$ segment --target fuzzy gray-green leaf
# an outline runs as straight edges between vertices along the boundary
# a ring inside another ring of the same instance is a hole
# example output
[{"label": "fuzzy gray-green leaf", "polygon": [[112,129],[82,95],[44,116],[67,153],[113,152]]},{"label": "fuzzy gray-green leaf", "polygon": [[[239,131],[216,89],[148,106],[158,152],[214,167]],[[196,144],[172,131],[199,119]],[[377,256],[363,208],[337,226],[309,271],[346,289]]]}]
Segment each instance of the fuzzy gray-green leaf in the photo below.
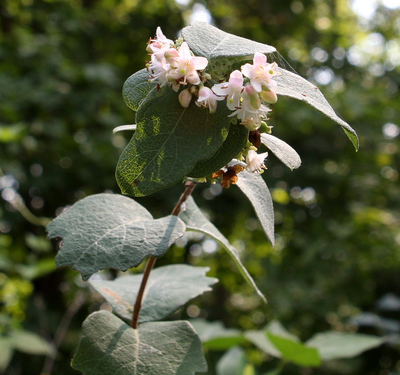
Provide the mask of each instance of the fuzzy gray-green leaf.
[{"label": "fuzzy gray-green leaf", "polygon": [[182,212],[179,216],[185,223],[187,227],[187,229],[203,233],[213,238],[228,251],[238,269],[246,281],[262,299],[265,303],[266,301],[265,297],[258,288],[251,276],[246,269],[240,259],[238,252],[223,235],[203,214],[194,201],[192,197],[190,197],[186,202],[186,210]]},{"label": "fuzzy gray-green leaf", "polygon": [[[206,277],[205,275],[209,268],[205,267],[197,267],[181,264],[183,265],[173,265],[161,267],[153,270],[148,281],[145,294],[143,298],[139,322],[144,322],[160,320],[166,318],[190,300],[206,292],[211,290],[210,286],[219,281],[214,278]],[[132,318],[133,308],[143,275],[126,275],[117,278],[113,281],[99,280],[92,280],[90,283],[94,289],[102,295],[111,305],[116,314],[128,320]]]},{"label": "fuzzy gray-green leaf", "polygon": [[82,336],[71,366],[85,375],[111,374],[126,375],[192,375],[198,372],[207,372],[207,365],[202,350],[200,341],[192,326],[187,321],[163,322],[156,322],[141,324],[138,329],[134,329],[114,315],[106,311],[99,311],[90,315],[83,324]]},{"label": "fuzzy gray-green leaf", "polygon": [[174,216],[169,216],[155,220],[149,212],[133,200],[119,195],[107,194],[98,194],[86,198],[78,202],[51,222],[47,227],[50,238],[59,238],[64,239],[56,258],[56,267],[69,266],[81,272],[83,279],[87,279],[94,273],[101,269],[111,268],[123,271],[129,268],[138,266],[146,256],[151,255],[158,258],[162,256],[166,251],[185,231],[185,226],[181,220]]}]

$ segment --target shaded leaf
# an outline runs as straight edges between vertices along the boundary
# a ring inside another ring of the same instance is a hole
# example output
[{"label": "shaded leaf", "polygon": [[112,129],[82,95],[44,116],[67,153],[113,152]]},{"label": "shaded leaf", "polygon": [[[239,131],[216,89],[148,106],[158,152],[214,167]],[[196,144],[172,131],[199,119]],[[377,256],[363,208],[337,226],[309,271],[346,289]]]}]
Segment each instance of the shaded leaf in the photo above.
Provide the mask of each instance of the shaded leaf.
[{"label": "shaded leaf", "polygon": [[317,349],[305,346],[305,345],[298,341],[293,340],[289,338],[278,336],[271,333],[267,333],[268,338],[272,343],[279,351],[281,353],[281,357],[286,360],[301,366],[308,366],[317,367],[321,365],[321,359]]},{"label": "shaded leaf", "polygon": [[194,328],[198,334],[203,344],[203,347],[213,350],[226,350],[230,348],[244,343],[246,340],[242,333],[236,329],[228,329],[223,326],[222,322],[219,321],[211,322],[201,319],[195,319],[190,321]]},{"label": "shaded leaf", "polygon": [[330,332],[318,333],[305,343],[310,347],[317,348],[321,356],[324,360],[328,360],[342,358],[349,358],[357,356],[363,352],[381,345],[386,339],[370,335],[335,332]]},{"label": "shaded leaf", "polygon": [[0,336],[0,354],[1,352],[0,359],[0,372],[2,372],[6,369],[8,365],[11,360],[14,350],[9,336]]},{"label": "shaded leaf", "polygon": [[142,69],[129,77],[124,83],[122,92],[124,101],[128,107],[135,111],[137,111],[140,105],[145,99],[151,90],[156,88],[156,85],[153,83],[149,83],[149,73],[146,69]]},{"label": "shaded leaf", "polygon": [[274,79],[278,83],[277,90],[278,95],[288,96],[299,100],[304,101],[324,114],[336,122],[342,127],[346,134],[352,142],[356,150],[358,150],[359,144],[358,138],[356,132],[343,120],[337,115],[329,103],[319,89],[307,80],[296,74],[281,68],[277,68],[281,74]]},{"label": "shaded leaf", "polygon": [[[205,275],[209,268],[205,267],[197,267],[186,265],[171,265],[158,268],[152,271],[146,287],[146,291],[142,301],[142,307],[139,322],[143,322],[160,320],[172,314],[179,308],[190,300],[207,291],[211,290],[210,285],[215,284],[218,280],[214,278],[206,277]],[[133,313],[133,304],[136,300],[137,295],[143,275],[127,275],[116,278],[114,281],[96,280],[91,280],[90,283],[96,291],[100,293],[112,306],[115,313],[124,318],[130,320]]]},{"label": "shaded leaf", "polygon": [[137,114],[137,128],[135,134],[123,152],[117,165],[116,176],[119,185],[123,193],[138,196],[147,195],[170,186],[180,181],[192,171],[197,162],[208,159],[214,155],[221,146],[228,134],[230,123],[228,116],[230,112],[226,106],[218,106],[216,113],[211,113],[206,109],[197,107],[193,101],[188,108],[184,108],[180,105],[177,93],[167,87],[162,91],[153,90],[139,108]]},{"label": "shaded leaf", "polygon": [[209,24],[202,22],[194,22],[182,30],[183,39],[187,42],[190,48],[195,55],[203,56],[210,60],[219,58],[230,57],[248,57],[254,55],[255,52],[266,53],[272,53],[276,51],[275,47],[260,43],[231,34],[225,32]]},{"label": "shaded leaf", "polygon": [[263,300],[265,303],[266,301],[264,296],[258,288],[254,281],[241,261],[238,252],[223,235],[203,214],[194,201],[192,197],[190,197],[186,202],[186,210],[180,213],[179,217],[185,222],[187,229],[203,233],[213,238],[228,251],[238,269],[246,281]]},{"label": "shaded leaf", "polygon": [[267,186],[261,175],[245,171],[244,171],[238,174],[238,178],[237,185],[248,198],[253,206],[263,228],[273,247],[275,242],[274,233],[274,215],[272,198]]},{"label": "shaded leaf", "polygon": [[202,371],[206,371],[207,367],[199,339],[192,327],[189,323],[184,321],[168,322],[156,322],[141,324],[138,329],[134,329],[112,314],[106,311],[100,311],[90,315],[83,324],[82,337],[72,363],[73,368],[80,371],[85,375],[111,374],[126,375],[138,374],[143,375],[190,375]]},{"label": "shaded leaf", "polygon": [[124,271],[129,268],[138,266],[146,256],[151,255],[157,258],[161,257],[176,240],[184,234],[185,227],[182,221],[174,216],[170,216],[155,220],[147,210],[133,200],[120,195],[106,194],[98,194],[86,198],[78,202],[51,222],[47,227],[50,238],[62,238],[63,242],[56,258],[56,267],[69,266],[81,272],[83,279],[87,279],[94,273],[101,269],[112,268]]},{"label": "shaded leaf", "polygon": [[197,178],[208,176],[222,168],[240,153],[247,143],[249,131],[242,125],[231,124],[228,135],[221,147],[218,150],[211,158],[205,161],[201,161],[196,164],[194,168],[189,174],[190,177]]},{"label": "shaded leaf", "polygon": [[235,347],[226,352],[221,358],[218,362],[216,367],[217,375],[242,375],[248,363],[246,357],[244,350],[238,347]]},{"label": "shaded leaf", "polygon": [[283,141],[276,137],[266,133],[261,133],[261,141],[271,152],[275,154],[278,159],[279,159],[287,166],[291,169],[296,169],[300,167],[301,163],[301,159],[297,152],[289,145]]}]

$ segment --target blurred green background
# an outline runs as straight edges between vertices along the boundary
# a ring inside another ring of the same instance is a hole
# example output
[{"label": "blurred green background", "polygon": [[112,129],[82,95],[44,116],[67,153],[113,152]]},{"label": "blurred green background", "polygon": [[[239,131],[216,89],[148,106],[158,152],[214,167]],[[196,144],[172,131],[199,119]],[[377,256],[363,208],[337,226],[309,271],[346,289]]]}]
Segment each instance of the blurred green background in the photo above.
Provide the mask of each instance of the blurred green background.
[{"label": "blurred green background", "polygon": [[[55,270],[54,261],[56,246],[47,240],[43,224],[61,212],[63,208],[88,195],[106,191],[120,193],[113,176],[117,160],[131,135],[127,133],[111,134],[117,125],[134,123],[134,113],[125,106],[121,96],[122,85],[127,77],[145,65],[147,43],[158,25],[171,40],[193,19],[210,22],[228,32],[275,46],[284,58],[281,63],[318,85],[336,110],[359,134],[361,146],[357,154],[340,127],[306,105],[287,98],[280,98],[274,109],[274,134],[296,149],[304,161],[300,169],[291,172],[272,155],[267,160],[264,176],[275,202],[277,244],[273,249],[266,239],[250,205],[235,186],[223,191],[217,186],[199,185],[193,196],[215,224],[241,252],[244,263],[270,302],[264,307],[248,288],[226,254],[207,238],[188,236],[171,249],[158,265],[182,262],[211,267],[210,275],[221,279],[213,292],[195,300],[179,312],[178,318],[202,317],[211,321],[222,320],[226,326],[244,329],[260,328],[275,318],[304,340],[321,331],[329,330],[365,332],[388,337],[388,344],[354,359],[331,362],[318,369],[285,368],[282,374],[400,374],[400,241],[399,126],[400,2],[396,0],[347,0],[264,1],[212,0],[202,2],[146,0],[2,0],[0,7],[0,369],[6,374],[78,374],[68,366],[80,336],[80,325],[89,313],[106,306],[99,296],[92,294],[76,272],[66,269]],[[136,199],[158,217],[170,213],[184,187],[176,186],[148,197]],[[248,354],[261,371],[267,371],[276,362],[249,347]],[[207,353],[211,375],[221,353]],[[55,358],[39,337],[60,347]],[[26,336],[11,345],[7,338],[18,333]]]}]

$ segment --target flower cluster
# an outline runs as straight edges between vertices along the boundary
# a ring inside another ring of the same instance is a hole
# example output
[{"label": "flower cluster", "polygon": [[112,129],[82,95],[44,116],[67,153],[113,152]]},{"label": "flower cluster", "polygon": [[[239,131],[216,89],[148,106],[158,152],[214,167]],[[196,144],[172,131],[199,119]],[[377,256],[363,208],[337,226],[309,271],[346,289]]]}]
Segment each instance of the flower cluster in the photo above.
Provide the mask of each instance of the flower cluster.
[{"label": "flower cluster", "polygon": [[[179,94],[179,101],[182,106],[188,108],[194,96],[196,99],[195,104],[200,107],[206,107],[211,113],[216,111],[218,101],[226,100],[226,105],[232,112],[228,117],[236,117],[251,133],[261,128],[267,128],[266,123],[271,109],[269,105],[277,101],[276,88],[277,84],[274,78],[279,74],[277,63],[268,63],[265,55],[261,53],[254,53],[253,64],[247,63],[242,65],[240,70],[236,70],[231,73],[228,82],[212,84],[211,76],[205,72],[208,62],[207,58],[193,55],[186,42],[179,40],[175,43],[166,37],[158,26],[155,39],[150,39],[147,48],[152,60],[146,64],[149,75],[149,81],[157,83],[158,87],[168,85],[176,92],[183,88]],[[255,146],[247,148],[245,167],[233,169],[228,166],[223,170],[219,171],[215,177],[221,177],[224,172],[224,184],[228,187],[230,183],[236,183],[235,178],[231,178],[230,174],[234,175],[245,168],[250,171],[261,173],[265,167],[264,163],[267,153],[257,154]]]}]

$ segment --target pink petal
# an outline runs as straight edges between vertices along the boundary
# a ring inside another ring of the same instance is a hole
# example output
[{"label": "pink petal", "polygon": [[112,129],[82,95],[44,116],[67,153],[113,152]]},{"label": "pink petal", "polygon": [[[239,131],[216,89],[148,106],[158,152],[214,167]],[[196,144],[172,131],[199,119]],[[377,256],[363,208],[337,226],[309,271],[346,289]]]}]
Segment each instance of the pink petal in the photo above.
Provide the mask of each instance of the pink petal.
[{"label": "pink petal", "polygon": [[256,52],[254,56],[254,57],[253,61],[254,65],[259,66],[265,66],[266,64],[266,56],[263,54]]}]

